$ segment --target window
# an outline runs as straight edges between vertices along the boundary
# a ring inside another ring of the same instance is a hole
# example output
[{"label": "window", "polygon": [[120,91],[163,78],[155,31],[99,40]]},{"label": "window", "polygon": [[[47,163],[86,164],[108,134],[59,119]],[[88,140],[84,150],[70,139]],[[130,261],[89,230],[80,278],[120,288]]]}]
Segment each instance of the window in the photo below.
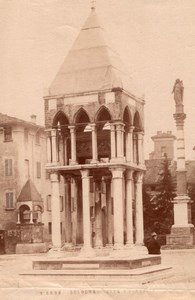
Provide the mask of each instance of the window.
[{"label": "window", "polygon": [[163,156],[166,152],[166,147],[164,146],[162,147],[161,148],[161,153]]},{"label": "window", "polygon": [[52,223],[50,222],[48,222],[48,230],[49,234],[52,234]]},{"label": "window", "polygon": [[10,127],[5,127],[4,130],[4,141],[7,142],[12,141],[12,128]]},{"label": "window", "polygon": [[7,192],[6,195],[6,207],[5,205],[6,209],[13,209],[14,208],[13,203],[13,192]]},{"label": "window", "polygon": [[24,131],[24,139],[25,143],[28,143],[28,129],[25,128]]},{"label": "window", "polygon": [[38,162],[36,164],[36,170],[37,178],[41,178],[41,164],[42,163]]},{"label": "window", "polygon": [[12,176],[12,159],[5,159],[5,176]]},{"label": "window", "polygon": [[51,195],[47,195],[47,211],[51,211]]},{"label": "window", "polygon": [[25,177],[28,178],[30,177],[29,168],[29,160],[25,159]]},{"label": "window", "polygon": [[38,133],[36,133],[35,139],[35,143],[38,145],[40,145],[40,134]]}]

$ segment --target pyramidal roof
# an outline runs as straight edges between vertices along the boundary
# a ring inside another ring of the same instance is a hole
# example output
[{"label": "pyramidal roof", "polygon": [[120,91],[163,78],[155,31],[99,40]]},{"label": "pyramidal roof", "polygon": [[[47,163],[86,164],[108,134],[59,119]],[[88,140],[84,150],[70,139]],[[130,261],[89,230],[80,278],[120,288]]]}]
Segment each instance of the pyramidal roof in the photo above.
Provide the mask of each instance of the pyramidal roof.
[{"label": "pyramidal roof", "polygon": [[23,187],[17,200],[18,202],[31,201],[42,201],[41,196],[37,190],[33,182],[29,179],[25,184]]},{"label": "pyramidal roof", "polygon": [[110,48],[105,39],[103,28],[100,26],[98,18],[94,9],[92,9],[90,14],[87,19],[60,69],[50,87],[50,95],[73,94],[85,92],[101,91],[106,90],[111,90],[114,88],[121,88],[135,95],[137,94],[131,78],[128,74],[121,62],[117,54]]}]

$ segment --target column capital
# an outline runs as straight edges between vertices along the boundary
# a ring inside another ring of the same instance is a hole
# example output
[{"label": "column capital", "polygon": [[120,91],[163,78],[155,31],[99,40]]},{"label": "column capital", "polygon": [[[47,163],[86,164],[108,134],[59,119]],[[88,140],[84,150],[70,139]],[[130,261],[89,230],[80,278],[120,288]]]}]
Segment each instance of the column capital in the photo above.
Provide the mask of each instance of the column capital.
[{"label": "column capital", "polygon": [[133,133],[133,132],[135,128],[135,126],[130,126],[129,129],[130,129],[129,132],[132,133]]},{"label": "column capital", "polygon": [[54,128],[52,128],[51,131],[51,136],[56,136],[57,134],[57,130]]},{"label": "column capital", "polygon": [[50,181],[53,182],[59,182],[58,177],[58,173],[56,172],[54,172],[50,174]]},{"label": "column capital", "polygon": [[110,168],[110,170],[112,173],[112,177],[113,179],[120,178],[122,179],[123,178],[123,174],[125,170],[125,168],[121,167],[117,167],[119,168]]},{"label": "column capital", "polygon": [[135,172],[135,177],[136,183],[142,183],[143,181],[143,174],[144,176],[143,172]]},{"label": "column capital", "polygon": [[91,125],[92,130],[95,130],[96,126],[97,127],[96,123],[89,123],[90,127]]},{"label": "column capital", "polygon": [[82,169],[84,170],[80,170],[82,178],[82,179],[89,178],[89,169]]},{"label": "column capital", "polygon": [[71,130],[69,131],[74,131],[76,127],[76,125],[70,125],[67,127]]},{"label": "column capital", "polygon": [[125,124],[122,122],[117,122],[115,123],[116,127],[116,131],[120,131],[124,130],[124,128]]},{"label": "column capital", "polygon": [[126,170],[126,179],[129,180],[133,180],[133,176],[134,170]]}]

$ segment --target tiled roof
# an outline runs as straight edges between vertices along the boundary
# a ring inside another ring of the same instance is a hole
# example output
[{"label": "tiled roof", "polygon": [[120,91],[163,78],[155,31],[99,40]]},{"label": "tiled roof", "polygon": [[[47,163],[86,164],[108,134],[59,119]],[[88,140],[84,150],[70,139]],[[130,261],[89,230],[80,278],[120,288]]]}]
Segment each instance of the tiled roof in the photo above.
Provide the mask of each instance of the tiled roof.
[{"label": "tiled roof", "polygon": [[42,201],[41,196],[37,190],[33,182],[29,179],[23,187],[17,200],[17,202],[32,201],[32,202],[36,201]]},{"label": "tiled roof", "polygon": [[121,88],[136,96],[140,97],[126,69],[122,64],[118,56],[111,48],[108,44],[103,30],[99,23],[95,10],[93,9],[81,30],[77,38],[55,78],[50,87],[49,91],[50,95],[68,94],[72,94],[84,92],[111,90],[114,88]]},{"label": "tiled roof", "polygon": [[2,126],[14,124],[23,124],[25,126],[34,127],[38,127],[44,129],[44,127],[31,122],[20,119],[15,117],[9,116],[6,114],[4,114],[0,113],[0,126]]}]

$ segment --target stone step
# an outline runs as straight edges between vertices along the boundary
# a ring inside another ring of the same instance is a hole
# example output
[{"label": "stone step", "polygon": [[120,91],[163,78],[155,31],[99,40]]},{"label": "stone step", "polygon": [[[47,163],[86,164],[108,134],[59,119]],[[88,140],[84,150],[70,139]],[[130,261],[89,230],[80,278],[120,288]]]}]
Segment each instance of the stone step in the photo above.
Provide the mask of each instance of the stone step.
[{"label": "stone step", "polygon": [[153,255],[148,255],[139,257],[130,258],[125,258],[121,259],[117,258],[99,257],[95,257],[92,259],[88,259],[90,258],[85,259],[80,257],[75,257],[75,259],[68,258],[64,259],[60,258],[56,259],[51,259],[32,261],[33,269],[40,270],[49,270],[56,269],[54,270],[71,269],[108,269],[112,270],[117,269],[133,269],[145,267],[153,265],[159,265],[161,262],[161,256]]},{"label": "stone step", "polygon": [[100,269],[92,270],[81,270],[77,269],[73,270],[34,270],[27,272],[21,273],[20,276],[21,278],[29,283],[31,282],[34,286],[43,286],[49,282],[54,282],[60,284],[60,286],[74,287],[80,284],[96,286],[121,286],[128,285],[130,282],[135,283],[144,283],[151,282],[156,280],[163,279],[173,276],[172,268],[170,266],[155,265],[151,266],[137,269],[125,270],[98,270]]}]

